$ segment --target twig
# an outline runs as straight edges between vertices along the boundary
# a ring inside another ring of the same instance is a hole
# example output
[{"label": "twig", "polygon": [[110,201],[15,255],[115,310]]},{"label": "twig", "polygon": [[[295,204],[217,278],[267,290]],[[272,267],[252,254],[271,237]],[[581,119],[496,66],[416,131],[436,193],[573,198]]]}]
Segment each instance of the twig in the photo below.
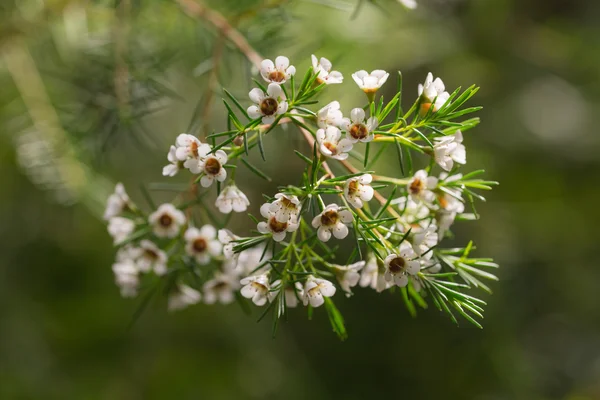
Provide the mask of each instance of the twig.
[{"label": "twig", "polygon": [[129,105],[130,101],[129,90],[129,70],[126,57],[128,49],[129,27],[129,18],[131,7],[131,0],[121,0],[118,6],[116,19],[113,34],[113,38],[115,45],[115,74],[114,79],[115,93],[119,107],[119,111],[125,116],[129,116]]},{"label": "twig", "polygon": [[252,47],[241,33],[234,28],[224,16],[217,12],[194,0],[174,0],[190,17],[201,19],[207,21],[220,31],[222,35],[232,42],[234,46],[244,54],[246,58],[256,66],[259,67],[263,59]]}]

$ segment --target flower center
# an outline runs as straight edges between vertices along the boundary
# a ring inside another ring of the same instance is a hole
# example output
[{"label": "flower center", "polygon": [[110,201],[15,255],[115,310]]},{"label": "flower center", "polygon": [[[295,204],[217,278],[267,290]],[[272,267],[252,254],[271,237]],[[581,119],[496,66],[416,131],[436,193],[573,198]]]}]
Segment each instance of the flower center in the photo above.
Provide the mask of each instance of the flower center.
[{"label": "flower center", "polygon": [[251,285],[253,287],[258,291],[263,293],[267,291],[268,291],[267,287],[262,284],[261,284],[257,282],[252,282]]},{"label": "flower center", "polygon": [[336,144],[333,143],[328,141],[326,141],[322,144],[334,155],[338,154],[337,153],[337,148]]},{"label": "flower center", "polygon": [[267,116],[272,115],[276,113],[278,106],[278,101],[274,99],[269,97],[264,99],[261,103],[260,107],[262,114]]},{"label": "flower center", "polygon": [[443,209],[445,209],[449,206],[449,202],[448,201],[444,195],[438,195],[438,201],[440,205]]},{"label": "flower center", "polygon": [[225,290],[228,286],[228,284],[227,283],[223,281],[219,281],[219,282],[215,284],[213,288],[218,291],[223,290]]},{"label": "flower center", "polygon": [[337,223],[338,219],[338,215],[337,211],[331,210],[327,211],[325,211],[321,216],[321,224],[327,226],[335,225]]},{"label": "flower center", "polygon": [[358,180],[351,180],[348,185],[348,195],[351,196],[355,196],[359,189],[359,184]]},{"label": "flower center", "polygon": [[278,70],[277,70],[270,72],[268,76],[269,80],[273,82],[283,82],[285,79],[285,74],[282,72]]},{"label": "flower center", "polygon": [[424,184],[422,180],[418,178],[415,178],[411,183],[409,187],[409,191],[410,190],[412,194],[419,194],[424,188]]},{"label": "flower center", "polygon": [[171,226],[172,222],[173,224],[173,219],[170,215],[166,214],[163,214],[159,219],[159,224],[165,228]]},{"label": "flower center", "polygon": [[198,151],[198,143],[194,141],[194,142],[191,143],[190,148],[193,155],[196,159],[199,156]]},{"label": "flower center", "polygon": [[207,174],[213,175],[217,175],[221,169],[221,165],[217,159],[213,157],[209,158],[205,161],[204,169]]},{"label": "flower center", "polygon": [[392,274],[396,274],[402,272],[406,264],[406,260],[402,257],[397,257],[390,261],[389,266],[389,270]]},{"label": "flower center", "polygon": [[199,238],[195,239],[192,246],[195,252],[201,253],[204,252],[207,248],[207,244],[205,239],[203,238]]},{"label": "flower center", "polygon": [[296,205],[289,199],[285,197],[282,197],[281,200],[281,204],[286,208],[291,210],[295,210],[296,209]]},{"label": "flower center", "polygon": [[144,256],[149,259],[154,260],[155,260],[158,258],[158,254],[153,250],[149,249],[145,249],[144,252]]},{"label": "flower center", "polygon": [[368,136],[369,132],[367,128],[364,124],[357,123],[352,125],[349,131],[349,133],[353,138],[358,140],[366,138]]},{"label": "flower center", "polygon": [[273,217],[269,220],[269,224],[271,231],[276,233],[283,232],[286,230],[288,225],[287,222],[280,222],[274,217]]}]

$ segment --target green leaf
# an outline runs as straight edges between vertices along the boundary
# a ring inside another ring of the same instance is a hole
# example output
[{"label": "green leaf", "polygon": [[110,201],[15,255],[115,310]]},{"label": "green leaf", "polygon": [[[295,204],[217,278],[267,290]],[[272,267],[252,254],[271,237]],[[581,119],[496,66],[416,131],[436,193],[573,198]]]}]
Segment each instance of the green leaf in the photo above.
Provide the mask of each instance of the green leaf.
[{"label": "green leaf", "polygon": [[346,329],[343,317],[333,302],[330,297],[325,297],[325,307],[333,330],[343,342],[348,336]]},{"label": "green leaf", "polygon": [[240,158],[241,161],[247,168],[258,176],[270,182],[272,181],[271,178],[257,168],[246,160],[245,158]]}]

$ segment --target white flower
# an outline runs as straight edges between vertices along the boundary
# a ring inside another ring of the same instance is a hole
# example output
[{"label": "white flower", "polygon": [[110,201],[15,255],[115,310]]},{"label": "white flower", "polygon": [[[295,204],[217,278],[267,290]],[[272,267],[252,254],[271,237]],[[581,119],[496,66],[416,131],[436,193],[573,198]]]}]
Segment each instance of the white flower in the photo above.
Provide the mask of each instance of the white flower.
[{"label": "white flower", "polygon": [[454,135],[439,137],[434,139],[436,142],[433,149],[434,151],[434,158],[437,164],[446,171],[450,171],[453,167],[455,161],[460,164],[466,164],[466,147],[462,144],[463,138],[461,131],[457,130]]},{"label": "white flower", "polygon": [[[196,137],[192,135],[183,133],[176,138],[176,146],[175,155],[177,159],[181,161],[185,161],[190,158],[200,158],[202,153],[204,154],[208,153],[210,149],[207,144],[202,144],[200,140]],[[208,151],[206,150],[208,146]]]},{"label": "white flower", "polygon": [[135,228],[135,223],[131,220],[126,218],[120,217],[114,217],[109,220],[108,227],[108,233],[113,239],[114,244],[117,245],[121,243],[129,237],[133,232]]},{"label": "white flower", "polygon": [[[283,291],[285,298],[285,303],[286,307],[293,308],[297,307],[299,298],[302,299],[304,295],[304,291],[302,286],[299,282],[295,282],[294,286],[289,284],[284,287]],[[277,291],[270,291],[268,294],[269,301],[272,302],[279,293],[281,292],[282,288]],[[272,288],[276,288],[281,285],[281,280],[276,280],[278,281],[273,282],[271,286]]]},{"label": "white flower", "polygon": [[164,275],[167,271],[167,256],[165,252],[161,250],[152,242],[148,240],[142,240],[139,247],[140,253],[136,260],[136,265],[141,272],[148,272],[152,269],[158,275]]},{"label": "white flower", "polygon": [[431,252],[427,253],[428,251],[438,243],[438,235],[435,224],[431,224],[426,228],[417,230],[416,232],[414,228],[411,232],[410,239],[414,251],[420,258],[425,252],[429,256],[431,256]]},{"label": "white flower", "polygon": [[335,286],[329,281],[324,279],[316,278],[312,275],[308,277],[308,278],[305,284],[304,289],[303,303],[306,307],[309,303],[313,307],[317,307],[321,306],[324,302],[324,297],[331,297],[335,294],[336,290]]},{"label": "white flower", "polygon": [[363,202],[368,202],[373,198],[374,192],[373,188],[369,185],[372,181],[372,177],[369,173],[364,175],[348,179],[344,186],[344,195],[347,201],[355,207],[358,208],[363,208]]},{"label": "white flower", "polygon": [[324,129],[330,126],[338,126],[342,123],[343,119],[343,115],[340,109],[340,103],[337,101],[333,101],[320,109],[317,114],[317,123],[319,127]]},{"label": "white flower", "polygon": [[244,298],[252,299],[252,300],[255,305],[262,306],[266,304],[268,299],[268,295],[270,288],[268,275],[263,274],[262,275],[246,277],[240,281],[241,285],[244,285],[240,292]]},{"label": "white flower", "polygon": [[300,211],[300,202],[297,196],[292,195],[288,195],[281,193],[277,193],[275,196],[276,200],[270,204],[269,211],[275,214],[275,216],[278,222],[285,222],[291,219],[296,220],[298,215]]},{"label": "white flower", "polygon": [[250,91],[249,94],[250,99],[256,104],[248,107],[247,112],[252,119],[262,117],[262,124],[272,124],[275,120],[276,116],[283,114],[288,110],[288,104],[285,95],[281,87],[275,83],[269,83],[266,94],[260,88],[255,88]]},{"label": "white flower", "polygon": [[115,276],[115,283],[120,289],[121,297],[135,297],[138,292],[139,281],[138,274],[138,270],[132,261],[124,261],[113,264],[112,269]]},{"label": "white flower", "polygon": [[348,296],[352,295],[351,288],[357,285],[360,279],[359,271],[365,266],[365,261],[361,261],[345,266],[337,265],[333,265],[334,271],[339,284],[342,289],[346,294]]},{"label": "white flower", "polygon": [[376,117],[370,117],[365,123],[365,111],[361,108],[354,108],[351,112],[350,119],[344,118],[340,127],[347,132],[347,137],[352,143],[361,142],[369,142],[373,140],[374,136],[373,132],[377,127],[379,123]]},{"label": "white flower", "polygon": [[321,241],[326,242],[331,238],[332,233],[338,239],[344,239],[348,234],[348,228],[345,224],[349,224],[353,221],[353,216],[351,212],[347,210],[340,210],[340,207],[336,204],[329,204],[319,215],[315,216],[312,222],[312,226],[317,229],[317,236]]},{"label": "white flower", "polygon": [[108,220],[114,217],[119,216],[123,213],[122,212],[129,208],[131,204],[130,199],[122,183],[116,183],[114,194],[111,194],[107,200],[107,203],[104,215],[104,219]]},{"label": "white flower", "polygon": [[318,129],[316,133],[316,138],[319,145],[320,152],[325,156],[340,160],[344,160],[348,158],[348,152],[353,148],[352,142],[347,138],[341,138],[342,134],[339,128],[333,126],[329,126],[324,129]]},{"label": "white flower", "polygon": [[188,228],[184,234],[184,238],[186,242],[185,249],[187,254],[195,258],[198,264],[205,265],[210,262],[211,257],[216,257],[221,253],[222,245],[217,238],[217,231],[212,225],[205,225],[200,229],[193,227]]},{"label": "white flower", "polygon": [[255,274],[259,274],[269,269],[269,264],[265,265],[256,271],[256,269],[263,261],[271,258],[271,252],[267,250],[265,253],[264,246],[257,246],[245,250],[239,253],[239,257],[235,266],[235,272],[242,275]]},{"label": "white flower", "polygon": [[[457,188],[446,187],[446,192],[438,195],[437,198],[440,208],[436,214],[436,218],[438,225],[438,239],[441,241],[444,237],[447,231],[454,222],[457,215],[463,213],[465,208],[464,204],[462,200],[461,191]],[[440,174],[440,179],[446,183],[462,179],[462,174],[458,174],[448,177],[446,173]]]},{"label": "white flower", "polygon": [[279,56],[275,59],[275,63],[269,59],[264,59],[261,63],[260,69],[260,73],[263,78],[266,82],[270,82],[281,84],[285,82],[293,75],[295,74],[296,70],[294,66],[290,65],[289,59],[284,56]]},{"label": "white flower", "polygon": [[450,97],[449,93],[445,91],[445,86],[443,82],[440,78],[433,79],[431,71],[427,76],[424,84],[419,84],[418,89],[418,95],[423,97],[420,110],[422,115],[426,115],[433,102],[433,112],[438,111],[446,102]]},{"label": "white flower", "polygon": [[250,203],[246,195],[236,186],[232,184],[224,188],[219,195],[216,200],[215,205],[221,213],[228,214],[232,211],[238,212],[242,212],[246,211]]},{"label": "white flower", "polygon": [[287,232],[295,232],[298,228],[298,224],[296,219],[291,219],[285,222],[280,222],[277,220],[276,213],[270,210],[272,205],[269,203],[264,203],[260,209],[261,215],[267,219],[267,221],[260,222],[257,226],[258,231],[263,234],[271,233],[274,241],[279,242],[285,238]]},{"label": "white flower", "polygon": [[237,262],[237,258],[239,255],[239,253],[234,253],[233,248],[236,243],[232,241],[239,239],[240,237],[234,234],[228,229],[219,229],[217,236],[219,241],[223,246],[223,254],[226,259],[235,259]]},{"label": "white flower", "polygon": [[331,70],[332,66],[331,62],[327,58],[322,57],[318,60],[315,55],[311,55],[313,71],[314,73],[318,73],[317,82],[320,84],[324,83],[327,84],[338,84],[343,82],[343,76],[340,72]]},{"label": "white flower", "polygon": [[431,201],[434,197],[432,190],[437,186],[438,180],[437,178],[429,176],[425,170],[418,170],[409,182],[407,186],[408,191],[413,200],[417,201],[422,200],[427,201]]},{"label": "white flower", "polygon": [[392,200],[391,204],[396,205],[400,211],[402,216],[402,221],[409,225],[413,225],[415,223],[419,223],[425,220],[429,215],[431,211],[423,202],[415,202],[412,197],[404,196]]},{"label": "white flower", "polygon": [[417,6],[417,4],[415,0],[398,0],[402,5],[408,9],[414,10]]},{"label": "white flower", "polygon": [[378,292],[381,292],[389,288],[391,284],[385,280],[383,270],[380,271],[376,257],[370,257],[365,266],[362,270],[361,273],[359,284],[362,287],[370,287]]},{"label": "white flower", "polygon": [[165,238],[172,238],[178,235],[180,230],[181,226],[185,224],[186,220],[184,213],[168,202],[159,206],[158,209],[149,216],[148,220],[153,229],[154,234],[158,237]]},{"label": "white flower", "polygon": [[168,302],[168,311],[174,311],[183,309],[190,305],[196,304],[200,301],[201,297],[201,293],[194,289],[186,285],[181,284],[177,286],[177,290],[169,295]]},{"label": "white flower", "polygon": [[[223,150],[218,150],[212,154],[204,153],[200,159],[188,159],[184,164],[185,168],[189,168],[190,172],[197,174],[202,172],[203,176],[200,180],[200,184],[204,187],[210,187],[215,179],[220,182],[222,182],[227,178],[227,173],[224,167],[228,159],[227,155]],[[210,147],[208,147],[208,151],[210,152]]]},{"label": "white flower", "polygon": [[415,259],[416,255],[411,246],[406,241],[401,243],[398,254],[389,254],[384,261],[386,267],[385,280],[393,283],[400,287],[405,287],[408,283],[408,275],[416,275],[420,269],[420,262]]},{"label": "white flower", "polygon": [[375,70],[370,73],[364,70],[360,70],[351,75],[357,84],[365,93],[370,94],[374,93],[385,83],[390,74],[383,70]]},{"label": "white flower", "polygon": [[177,148],[172,145],[169,151],[167,156],[169,163],[168,165],[164,166],[162,172],[163,176],[167,176],[172,177],[178,174],[179,170],[183,168],[183,162],[177,158],[176,154]]},{"label": "white flower", "polygon": [[213,304],[216,302],[223,304],[231,304],[235,299],[234,293],[239,287],[237,280],[232,276],[218,272],[214,275],[214,278],[204,283],[203,288],[203,299],[206,304]]}]

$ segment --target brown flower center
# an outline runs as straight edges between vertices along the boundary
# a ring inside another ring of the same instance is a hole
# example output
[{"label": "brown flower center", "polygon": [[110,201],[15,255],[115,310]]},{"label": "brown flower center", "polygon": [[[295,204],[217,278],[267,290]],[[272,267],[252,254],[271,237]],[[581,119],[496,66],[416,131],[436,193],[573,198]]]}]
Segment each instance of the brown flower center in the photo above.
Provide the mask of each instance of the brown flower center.
[{"label": "brown flower center", "polygon": [[348,194],[349,196],[353,196],[358,192],[359,188],[359,184],[358,180],[351,180],[348,185]]},{"label": "brown flower center", "polygon": [[355,139],[359,140],[362,139],[366,138],[368,136],[369,132],[367,128],[364,124],[357,123],[352,125],[348,133]]},{"label": "brown flower center", "polygon": [[269,221],[269,225],[271,230],[276,233],[283,232],[287,229],[288,223],[286,222],[280,222],[274,217],[272,217]]},{"label": "brown flower center", "polygon": [[417,178],[415,178],[411,183],[409,187],[410,192],[413,194],[419,194],[424,188],[424,183],[421,179]]},{"label": "brown flower center", "polygon": [[337,147],[334,143],[327,141],[326,141],[322,144],[334,155],[338,154],[337,153]]},{"label": "brown flower center", "polygon": [[166,214],[163,214],[159,219],[159,224],[165,228],[171,226],[172,222],[173,224],[173,219],[170,215]]},{"label": "brown flower center", "polygon": [[338,219],[338,215],[337,211],[333,210],[329,210],[324,212],[321,216],[321,224],[325,226],[329,226],[334,225],[337,223]]},{"label": "brown flower center", "polygon": [[207,244],[205,239],[201,238],[196,238],[198,239],[195,239],[192,245],[193,248],[195,252],[201,253],[205,251],[207,248]]},{"label": "brown flower center", "polygon": [[216,175],[220,172],[221,166],[221,165],[217,159],[213,157],[209,158],[205,161],[204,169],[206,173],[212,175]]},{"label": "brown flower center", "polygon": [[268,116],[272,115],[276,113],[278,106],[278,101],[274,99],[269,97],[262,100],[260,107],[262,114]]},{"label": "brown flower center", "polygon": [[449,206],[449,202],[448,201],[444,195],[438,195],[438,201],[440,205],[443,209],[445,209]]},{"label": "brown flower center", "polygon": [[282,197],[280,201],[283,206],[288,209],[295,210],[296,208],[296,204],[295,204],[289,199],[285,197]]},{"label": "brown flower center", "polygon": [[218,290],[217,291],[226,289],[229,285],[225,282],[224,281],[220,281],[213,286],[214,290]]},{"label": "brown flower center", "polygon": [[156,260],[158,257],[158,253],[151,249],[145,249],[144,252],[144,256],[152,260]]},{"label": "brown flower center", "polygon": [[282,72],[278,70],[277,70],[270,72],[268,76],[269,80],[273,82],[283,82],[285,79],[285,74]]},{"label": "brown flower center", "polygon": [[392,274],[396,274],[402,272],[406,264],[406,260],[404,258],[400,257],[395,257],[397,258],[392,259],[389,264],[389,270]]},{"label": "brown flower center", "polygon": [[199,146],[197,142],[192,142],[190,147],[192,152],[193,156],[197,158],[199,156],[198,152],[198,148]]}]

